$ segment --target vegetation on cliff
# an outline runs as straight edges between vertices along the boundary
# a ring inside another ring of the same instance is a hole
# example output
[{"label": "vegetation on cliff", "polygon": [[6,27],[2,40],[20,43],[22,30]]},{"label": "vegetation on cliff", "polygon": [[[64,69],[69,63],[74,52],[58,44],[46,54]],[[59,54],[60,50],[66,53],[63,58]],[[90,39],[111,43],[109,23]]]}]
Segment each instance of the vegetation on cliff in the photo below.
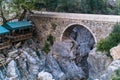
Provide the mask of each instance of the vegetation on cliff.
[{"label": "vegetation on cliff", "polygon": [[112,31],[109,35],[109,36],[104,39],[100,40],[97,44],[97,50],[100,51],[104,51],[109,53],[110,49],[115,46],[117,46],[120,42],[120,24],[118,23],[115,25],[114,26]]}]

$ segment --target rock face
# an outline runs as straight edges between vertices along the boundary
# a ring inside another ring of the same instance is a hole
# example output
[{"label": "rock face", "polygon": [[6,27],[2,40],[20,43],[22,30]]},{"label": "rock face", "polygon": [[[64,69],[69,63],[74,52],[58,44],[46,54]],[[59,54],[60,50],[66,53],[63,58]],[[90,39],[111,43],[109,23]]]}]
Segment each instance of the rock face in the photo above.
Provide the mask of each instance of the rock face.
[{"label": "rock face", "polygon": [[70,37],[76,41],[78,48],[78,52],[81,54],[79,55],[83,57],[87,55],[88,55],[88,54],[93,47],[95,43],[94,39],[92,35],[85,27],[76,25],[73,29],[70,34]]},{"label": "rock face", "polygon": [[105,72],[100,78],[100,80],[111,80],[111,78],[115,70],[120,69],[120,60],[114,60],[108,67]]},{"label": "rock face", "polygon": [[110,48],[110,53],[113,59],[115,60],[120,59],[120,45],[119,45],[115,47],[114,46],[111,50]]},{"label": "rock face", "polygon": [[108,66],[111,62],[112,60],[108,57],[104,54],[106,53],[96,52],[96,49],[95,48],[91,51],[90,52],[87,60],[89,65],[89,79],[87,80],[90,80],[99,79],[100,77],[105,71]]},{"label": "rock face", "polygon": [[46,71],[51,73],[53,76],[55,80],[66,80],[66,76],[65,75],[62,71],[59,65],[56,60],[55,60],[51,54],[48,54],[46,60],[46,65],[45,69]]},{"label": "rock face", "polygon": [[[55,43],[53,46],[51,53],[55,59],[58,63],[62,70],[65,74],[67,79],[70,79],[73,80],[71,79],[75,80],[73,79],[78,80],[85,78],[85,74],[83,70],[79,67],[78,67],[74,61],[74,58],[76,57],[70,56],[70,49],[71,48],[69,48],[71,44],[72,43],[68,43],[60,42],[59,43]],[[72,52],[71,54],[74,55]]]}]

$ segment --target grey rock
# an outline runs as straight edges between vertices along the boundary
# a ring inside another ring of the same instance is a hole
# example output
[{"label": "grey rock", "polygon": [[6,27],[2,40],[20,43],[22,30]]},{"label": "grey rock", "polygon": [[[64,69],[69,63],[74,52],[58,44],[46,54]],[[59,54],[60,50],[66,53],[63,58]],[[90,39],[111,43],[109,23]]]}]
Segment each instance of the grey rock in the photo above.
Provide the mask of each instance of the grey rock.
[{"label": "grey rock", "polygon": [[70,57],[70,53],[69,49],[66,48],[66,45],[63,45],[63,42],[58,42],[60,43],[55,43],[53,46],[52,52],[51,50],[53,56],[58,63],[62,70],[65,74],[68,80],[69,79],[74,79],[74,78],[78,80],[79,80],[85,77],[85,74],[81,68],[77,66],[73,60],[72,59],[74,58],[70,58],[71,56]]},{"label": "grey rock", "polygon": [[15,61],[13,60],[8,64],[7,69],[7,78],[9,79],[10,78],[14,78],[14,80],[19,80],[20,73],[18,69]]},{"label": "grey rock", "polygon": [[4,68],[2,68],[4,67],[0,68],[0,80],[5,80],[5,73],[6,73]]},{"label": "grey rock", "polygon": [[47,72],[43,72],[43,71],[39,73],[38,76],[37,80],[54,80],[51,74]]},{"label": "grey rock", "polygon": [[104,74],[101,75],[100,80],[111,80],[111,78],[115,70],[120,69],[120,60],[114,60],[108,67],[104,73]]},{"label": "grey rock", "polygon": [[107,57],[106,54],[106,53],[97,52],[95,47],[94,49],[90,51],[89,55],[87,60],[89,65],[89,80],[92,79],[92,80],[97,79],[101,78],[100,77],[105,71],[108,66],[111,62],[112,61],[111,58]]},{"label": "grey rock", "polygon": [[[88,55],[88,54],[93,47],[94,47],[95,41],[91,33],[89,32],[91,31],[89,31],[84,27],[75,26],[72,31],[70,35],[70,38],[74,39],[76,44],[77,44],[78,48],[78,50],[77,50],[80,55],[80,56],[84,57],[84,56]],[[76,38],[73,37],[75,37],[76,35]],[[74,31],[74,32],[73,33],[73,31]],[[76,33],[76,34],[75,35],[75,33]],[[73,36],[73,35],[74,35],[75,36]]]},{"label": "grey rock", "polygon": [[53,58],[51,54],[48,54],[46,60],[46,70],[45,68],[46,71],[51,73],[53,76],[55,80],[66,80],[66,76],[65,75],[61,70],[58,64],[54,58]]}]

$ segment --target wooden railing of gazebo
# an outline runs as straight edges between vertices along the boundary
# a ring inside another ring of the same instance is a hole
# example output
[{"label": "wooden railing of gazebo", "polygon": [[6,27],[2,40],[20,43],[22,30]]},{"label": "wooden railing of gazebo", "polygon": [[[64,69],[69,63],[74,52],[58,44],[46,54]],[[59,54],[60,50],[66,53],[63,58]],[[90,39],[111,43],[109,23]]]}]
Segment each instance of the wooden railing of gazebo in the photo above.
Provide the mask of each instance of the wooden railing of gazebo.
[{"label": "wooden railing of gazebo", "polygon": [[32,33],[27,33],[25,34],[21,34],[12,36],[12,41],[10,42],[15,42],[24,40],[28,39],[32,37]]},{"label": "wooden railing of gazebo", "polygon": [[10,47],[10,40],[6,40],[8,41],[5,41],[1,43],[0,44],[0,50]]}]

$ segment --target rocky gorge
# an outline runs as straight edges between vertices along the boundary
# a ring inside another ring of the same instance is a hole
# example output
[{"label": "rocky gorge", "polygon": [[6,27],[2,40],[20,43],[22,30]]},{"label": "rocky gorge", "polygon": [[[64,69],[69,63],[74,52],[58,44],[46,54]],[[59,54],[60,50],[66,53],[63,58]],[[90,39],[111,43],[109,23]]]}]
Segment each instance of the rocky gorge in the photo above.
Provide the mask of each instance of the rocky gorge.
[{"label": "rocky gorge", "polygon": [[119,62],[120,56],[119,58],[120,48],[118,44],[118,46],[111,49],[110,51],[113,58],[113,59],[104,54],[106,53],[104,52],[99,52],[97,51],[95,46],[95,42],[90,32],[86,29],[78,27],[76,27],[72,30],[74,31],[71,31],[70,38],[65,40],[61,42],[56,42],[50,47],[50,51],[47,53],[44,52],[41,48],[41,43],[37,38],[33,38],[26,40],[22,42],[17,43],[9,49],[1,51],[0,57],[0,61],[2,66],[0,68],[0,80],[111,80],[111,78],[114,74],[114,71],[120,68],[120,60]]}]

